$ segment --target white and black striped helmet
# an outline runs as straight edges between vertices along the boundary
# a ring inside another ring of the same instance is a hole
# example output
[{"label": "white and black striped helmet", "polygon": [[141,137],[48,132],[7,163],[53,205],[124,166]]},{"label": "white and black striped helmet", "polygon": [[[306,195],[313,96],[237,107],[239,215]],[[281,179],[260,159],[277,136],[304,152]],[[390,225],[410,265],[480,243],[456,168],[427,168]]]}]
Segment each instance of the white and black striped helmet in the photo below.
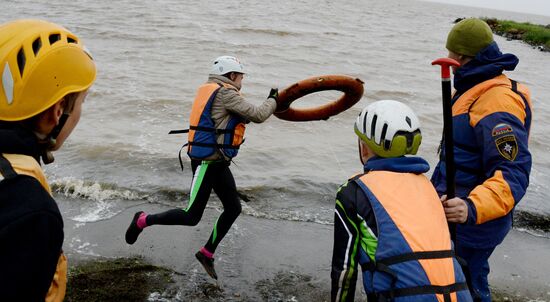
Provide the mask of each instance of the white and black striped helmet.
[{"label": "white and black striped helmet", "polygon": [[420,121],[410,107],[400,102],[392,100],[382,100],[373,103],[364,108],[358,117],[355,123],[355,132],[378,156],[385,157],[398,157],[407,154],[416,154],[421,142]]}]

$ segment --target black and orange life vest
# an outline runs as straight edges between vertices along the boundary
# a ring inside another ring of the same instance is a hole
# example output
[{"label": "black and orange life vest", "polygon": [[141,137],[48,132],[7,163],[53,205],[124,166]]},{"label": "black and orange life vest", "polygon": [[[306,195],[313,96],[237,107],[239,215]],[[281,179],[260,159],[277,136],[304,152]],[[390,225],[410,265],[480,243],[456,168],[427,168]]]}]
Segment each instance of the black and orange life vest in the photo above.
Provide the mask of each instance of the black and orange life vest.
[{"label": "black and orange life vest", "polygon": [[[10,179],[19,175],[26,175],[35,178],[51,196],[52,193],[42,169],[36,160],[30,156],[19,154],[0,154],[0,182],[6,179]],[[45,298],[45,302],[60,302],[64,300],[66,290],[67,276],[67,260],[65,255],[61,251],[58,261],[56,269],[48,292]]]},{"label": "black and orange life vest", "polygon": [[467,302],[472,301],[463,273],[453,251],[443,208],[438,196],[430,181],[422,174],[392,172],[388,171],[370,171],[354,180],[364,192],[370,202],[378,227],[378,240],[375,255],[368,255],[365,248],[360,249],[359,261],[363,270],[363,281],[366,292],[381,298],[377,301],[412,301]]},{"label": "black and orange life vest", "polygon": [[[227,158],[232,158],[236,156],[240,146],[244,140],[245,124],[243,119],[237,115],[231,115],[230,119],[226,127],[222,129],[217,129],[211,115],[212,104],[218,92],[221,87],[237,90],[234,86],[227,84],[207,83],[200,86],[193,104],[190,117],[190,124],[188,132],[188,155],[194,159],[202,159],[210,157],[218,150]],[[223,134],[223,143],[218,143],[218,137]]]}]

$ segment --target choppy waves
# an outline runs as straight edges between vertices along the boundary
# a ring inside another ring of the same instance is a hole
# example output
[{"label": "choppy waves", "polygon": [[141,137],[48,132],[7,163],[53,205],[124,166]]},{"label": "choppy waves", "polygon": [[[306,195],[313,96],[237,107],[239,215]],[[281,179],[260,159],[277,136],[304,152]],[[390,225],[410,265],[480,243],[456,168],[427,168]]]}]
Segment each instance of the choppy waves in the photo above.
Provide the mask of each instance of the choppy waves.
[{"label": "choppy waves", "polygon": [[127,200],[143,200],[147,196],[131,190],[117,188],[117,186],[112,184],[103,184],[96,182],[92,182],[71,178],[63,178],[52,181],[52,189],[54,193],[59,194],[67,198],[75,200],[75,199],[88,201],[83,203],[83,207],[79,214],[69,217],[73,220],[82,223],[94,222],[109,219],[122,211],[116,205],[114,201]]},{"label": "choppy waves", "polygon": [[[118,187],[114,184],[91,182],[70,178],[63,178],[52,181],[52,189],[54,193],[71,200],[82,203],[79,214],[69,216],[72,220],[83,223],[94,222],[109,219],[126,209],[143,203],[158,204],[163,206],[182,207],[187,204],[189,191],[166,188],[149,188],[145,191]],[[310,222],[322,224],[332,224],[332,206],[329,201],[334,197],[317,193],[309,194],[293,191],[286,188],[270,187],[255,187],[253,188],[244,188],[239,191],[240,199],[244,201],[242,213],[250,216],[265,219]],[[207,207],[221,211],[223,207],[214,193]]]},{"label": "choppy waves", "polygon": [[64,195],[65,197],[74,198],[88,199],[88,200],[100,202],[113,199],[132,200],[137,200],[145,198],[138,193],[139,192],[119,188],[113,184],[103,184],[96,182],[87,181],[71,178],[62,178],[53,181],[51,185],[53,192]]},{"label": "choppy waves", "polygon": [[[227,52],[241,58],[248,74],[243,85],[243,96],[258,105],[272,86],[281,88],[309,76],[335,73],[352,75],[365,81],[365,97],[349,110],[324,122],[292,123],[270,118],[266,123],[250,125],[247,138],[233,171],[244,201],[243,214],[262,218],[330,224],[333,218],[334,193],[339,182],[353,174],[358,167],[356,144],[352,123],[362,107],[377,99],[394,99],[411,104],[422,120],[424,139],[420,154],[433,164],[437,160],[436,151],[442,125],[439,81],[436,69],[428,63],[440,56],[445,56],[444,40],[458,13],[455,9],[432,3],[395,1],[323,2],[295,2],[291,5],[282,5],[278,2],[250,1],[236,9],[235,4],[224,1],[210,1],[195,5],[173,0],[151,1],[58,1],[61,5],[53,6],[47,1],[7,1],[0,15],[5,20],[16,18],[45,18],[62,24],[80,36],[93,54],[100,73],[86,101],[81,122],[62,149],[56,155],[57,161],[46,169],[57,195],[77,202],[82,210],[69,216],[83,223],[109,219],[124,209],[143,202],[171,206],[185,206],[189,191],[181,188],[190,184],[189,163],[184,161],[185,171],[181,173],[176,156],[186,136],[167,136],[168,130],[185,127],[196,87],[205,80],[212,59]],[[503,51],[513,53],[521,58],[521,65],[510,75],[531,87],[535,109],[530,147],[534,162],[528,192],[518,206],[518,213],[536,213],[542,217],[549,214],[547,185],[550,181],[549,161],[550,135],[543,123],[550,118],[546,97],[550,92],[548,85],[548,54],[534,51],[528,46],[496,37]],[[460,15],[505,18],[508,14],[477,8],[463,8]],[[299,100],[297,107],[324,104],[328,95],[321,93]],[[534,218],[517,214],[516,222],[530,228],[546,230]],[[548,23],[548,17],[527,19],[542,24]],[[220,204],[214,196],[209,206],[221,210]]]},{"label": "choppy waves", "polygon": [[[54,193],[74,201],[82,203],[80,213],[68,217],[73,220],[82,223],[94,222],[109,219],[128,208],[147,203],[173,207],[184,207],[187,203],[189,191],[169,188],[145,188],[141,190],[122,188],[114,184],[91,182],[70,178],[63,178],[52,181],[52,189]],[[239,188],[239,194],[242,202],[242,214],[263,219],[307,222],[328,225],[333,224],[333,202],[334,194],[329,194],[330,188],[323,192],[299,191],[286,188],[262,186]],[[550,218],[546,215],[521,209],[515,211],[514,220],[514,228],[534,235],[550,238]],[[223,208],[217,197],[213,194],[207,208],[214,209],[221,212]],[[317,187],[329,186],[326,184],[317,184]],[[310,184],[306,187],[315,186],[315,184]]]}]

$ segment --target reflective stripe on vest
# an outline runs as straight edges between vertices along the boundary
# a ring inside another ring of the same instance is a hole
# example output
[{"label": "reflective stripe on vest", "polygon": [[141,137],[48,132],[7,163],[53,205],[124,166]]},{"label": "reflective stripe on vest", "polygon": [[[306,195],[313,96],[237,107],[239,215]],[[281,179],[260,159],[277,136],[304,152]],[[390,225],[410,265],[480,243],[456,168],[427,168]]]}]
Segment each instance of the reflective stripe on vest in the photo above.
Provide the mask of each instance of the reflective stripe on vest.
[{"label": "reflective stripe on vest", "polygon": [[438,301],[471,301],[463,274],[451,248],[450,238],[443,208],[438,196],[430,181],[425,176],[411,173],[398,173],[386,171],[372,171],[354,180],[362,189],[370,201],[378,226],[378,245],[373,263],[368,257],[362,257],[363,278],[366,291],[390,299],[407,296],[407,301],[417,298],[417,301],[423,301],[423,295],[434,295]]},{"label": "reflective stripe on vest", "polygon": [[[232,114],[225,129],[216,129],[211,114],[212,104],[220,88],[223,87],[236,90],[234,86],[226,84],[207,83],[199,87],[191,112],[190,121],[190,126],[188,132],[188,153],[191,158],[201,159],[210,157],[218,150],[222,152],[226,157],[231,158],[236,156],[239,148],[244,140],[244,136],[245,126],[242,118]],[[223,143],[218,143],[217,139],[219,135],[223,135]]]}]

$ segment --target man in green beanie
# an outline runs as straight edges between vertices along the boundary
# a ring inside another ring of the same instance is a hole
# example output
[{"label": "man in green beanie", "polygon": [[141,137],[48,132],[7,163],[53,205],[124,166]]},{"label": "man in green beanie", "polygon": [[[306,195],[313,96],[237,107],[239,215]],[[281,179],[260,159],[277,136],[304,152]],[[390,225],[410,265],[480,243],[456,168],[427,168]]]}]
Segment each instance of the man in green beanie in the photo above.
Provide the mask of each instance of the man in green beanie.
[{"label": "man in green beanie", "polygon": [[449,32],[446,44],[446,48],[451,52],[459,56],[461,55],[473,58],[479,52],[494,42],[492,32],[487,23],[479,19],[472,18],[470,19],[465,19],[456,24],[450,32]]},{"label": "man in green beanie", "polygon": [[531,157],[528,147],[528,139],[531,123],[531,104],[529,91],[526,87],[507,77],[502,72],[514,70],[519,61],[515,55],[501,53],[490,28],[483,20],[471,18],[463,20],[456,24],[448,35],[446,46],[449,52],[448,57],[456,60],[462,65],[454,71],[454,86],[456,90],[452,99],[453,112],[454,152],[454,159],[456,167],[456,197],[447,200],[445,152],[441,149],[440,160],[432,176],[432,181],[441,197],[448,222],[457,223],[457,233],[455,245],[457,254],[468,262],[472,284],[472,295],[481,297],[481,301],[491,301],[488,280],[489,268],[488,259],[494,250],[503,240],[511,227],[513,210],[524,195],[528,185],[531,166]]}]

